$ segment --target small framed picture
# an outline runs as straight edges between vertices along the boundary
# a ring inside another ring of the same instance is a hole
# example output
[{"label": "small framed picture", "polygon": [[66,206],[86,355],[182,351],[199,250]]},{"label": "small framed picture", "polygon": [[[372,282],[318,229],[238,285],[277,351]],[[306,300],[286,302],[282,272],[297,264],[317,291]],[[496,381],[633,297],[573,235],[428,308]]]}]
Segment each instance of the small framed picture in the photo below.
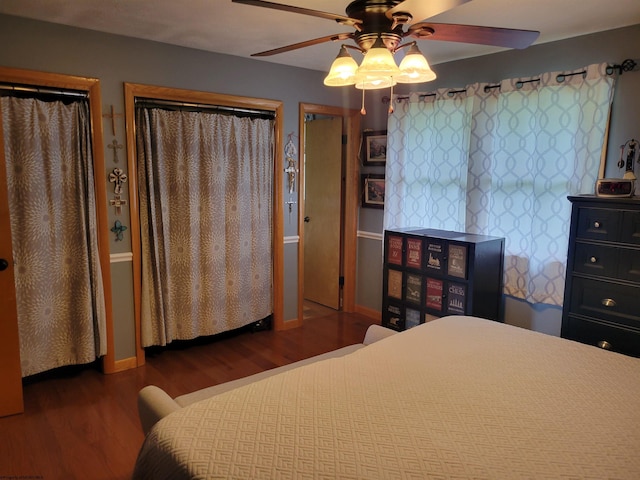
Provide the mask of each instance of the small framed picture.
[{"label": "small framed picture", "polygon": [[385,186],[385,179],[383,174],[366,174],[361,176],[362,180],[362,207],[371,208],[384,208]]},{"label": "small framed picture", "polygon": [[380,166],[384,166],[386,163],[387,139],[387,132],[386,131],[369,131],[363,132],[362,155],[363,165]]}]

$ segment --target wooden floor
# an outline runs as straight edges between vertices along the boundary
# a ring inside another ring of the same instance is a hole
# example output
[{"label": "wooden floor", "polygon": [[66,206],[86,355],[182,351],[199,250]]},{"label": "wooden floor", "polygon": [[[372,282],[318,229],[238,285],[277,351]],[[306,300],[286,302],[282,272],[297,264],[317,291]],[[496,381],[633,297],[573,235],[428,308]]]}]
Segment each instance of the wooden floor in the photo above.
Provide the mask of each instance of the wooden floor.
[{"label": "wooden floor", "polygon": [[177,346],[147,354],[146,366],[106,376],[93,367],[65,369],[27,381],[24,388],[25,413],[0,419],[0,478],[83,479],[129,479],[143,438],[137,415],[137,393],[144,385],[155,384],[164,389],[173,397],[216,384],[239,378],[361,341],[368,326],[376,321],[358,314],[346,314],[319,309],[314,313],[324,315],[306,319],[302,327],[280,332],[269,331],[236,333],[211,340]]}]

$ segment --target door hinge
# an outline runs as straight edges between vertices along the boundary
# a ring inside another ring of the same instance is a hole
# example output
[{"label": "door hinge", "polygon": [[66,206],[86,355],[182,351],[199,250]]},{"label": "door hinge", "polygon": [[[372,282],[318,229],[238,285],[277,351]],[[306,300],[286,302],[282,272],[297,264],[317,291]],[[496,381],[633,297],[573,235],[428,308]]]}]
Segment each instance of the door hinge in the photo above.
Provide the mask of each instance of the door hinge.
[{"label": "door hinge", "polygon": [[340,276],[339,279],[339,286],[344,286],[344,276]]},{"label": "door hinge", "polygon": [[342,135],[342,145],[347,145],[347,141],[348,137],[345,133],[345,135]]}]

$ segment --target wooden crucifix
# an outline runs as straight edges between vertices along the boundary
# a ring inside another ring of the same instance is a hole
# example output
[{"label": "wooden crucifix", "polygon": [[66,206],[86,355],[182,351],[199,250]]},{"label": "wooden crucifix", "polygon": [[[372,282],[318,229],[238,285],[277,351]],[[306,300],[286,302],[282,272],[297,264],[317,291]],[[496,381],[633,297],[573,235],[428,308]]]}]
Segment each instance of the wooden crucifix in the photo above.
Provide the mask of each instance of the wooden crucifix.
[{"label": "wooden crucifix", "polygon": [[106,113],[102,115],[103,117],[111,119],[112,133],[115,137],[116,133],[116,130],[115,121],[117,117],[123,117],[123,114],[115,113],[115,110],[112,104],[110,107],[110,113]]}]

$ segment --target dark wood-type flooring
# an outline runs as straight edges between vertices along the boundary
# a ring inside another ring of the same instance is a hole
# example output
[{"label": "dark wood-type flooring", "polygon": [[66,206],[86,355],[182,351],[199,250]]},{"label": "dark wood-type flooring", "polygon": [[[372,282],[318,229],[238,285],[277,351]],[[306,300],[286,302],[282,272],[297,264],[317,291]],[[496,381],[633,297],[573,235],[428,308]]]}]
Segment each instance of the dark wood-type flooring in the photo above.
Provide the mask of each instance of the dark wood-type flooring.
[{"label": "dark wood-type flooring", "polygon": [[137,392],[147,384],[156,384],[173,397],[213,385],[239,378],[361,341],[367,328],[374,320],[358,314],[328,313],[325,309],[308,307],[302,327],[283,331],[243,331],[147,353],[146,364],[139,368],[105,376],[94,366],[65,368],[24,381],[25,413],[0,419],[0,479],[115,479],[129,479],[143,438],[137,414]]}]

